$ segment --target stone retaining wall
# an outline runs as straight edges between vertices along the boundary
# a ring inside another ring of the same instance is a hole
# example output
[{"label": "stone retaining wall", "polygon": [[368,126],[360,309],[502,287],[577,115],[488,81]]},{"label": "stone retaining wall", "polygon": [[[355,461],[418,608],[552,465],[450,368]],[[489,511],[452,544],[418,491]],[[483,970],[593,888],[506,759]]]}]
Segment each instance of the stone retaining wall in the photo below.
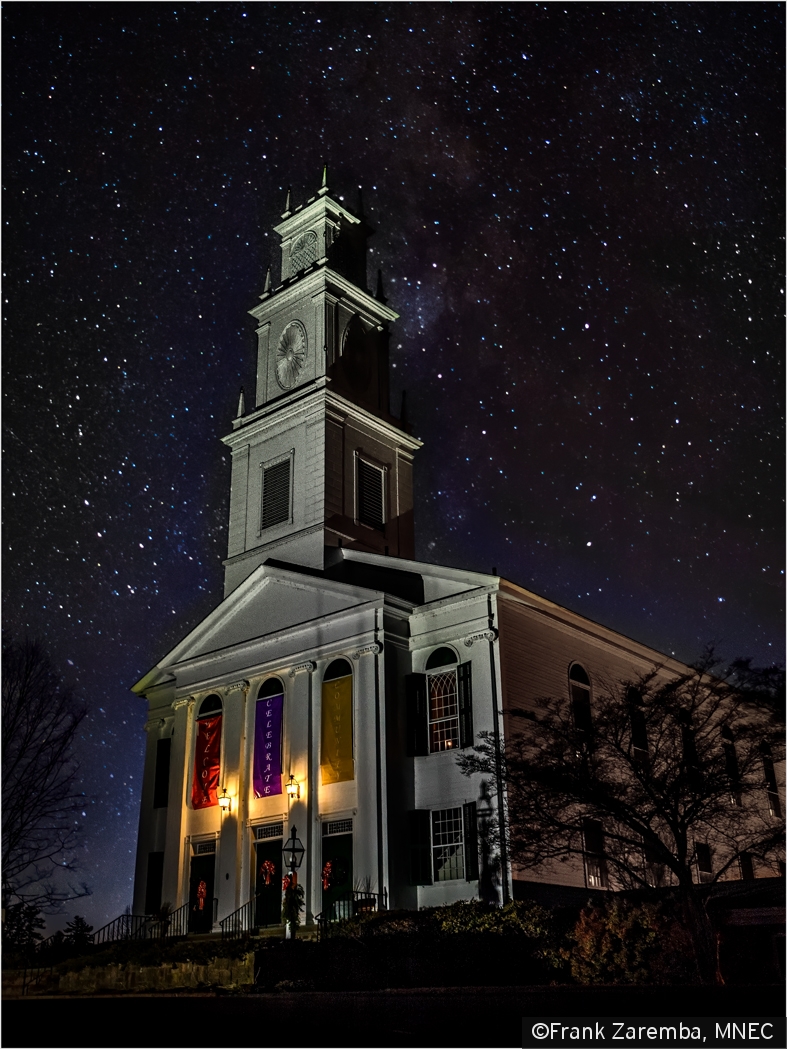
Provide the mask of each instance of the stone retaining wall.
[{"label": "stone retaining wall", "polygon": [[[184,961],[152,966],[142,966],[132,963],[121,964],[115,963],[99,967],[87,967],[80,971],[60,974],[56,989],[49,984],[45,993],[84,994],[88,995],[104,992],[142,992],[215,987],[230,989],[251,987],[254,982],[254,954],[250,953],[241,959],[216,958],[205,964]],[[4,996],[14,997],[17,990],[12,980],[4,981]],[[35,994],[37,989],[33,986],[28,993]]]}]

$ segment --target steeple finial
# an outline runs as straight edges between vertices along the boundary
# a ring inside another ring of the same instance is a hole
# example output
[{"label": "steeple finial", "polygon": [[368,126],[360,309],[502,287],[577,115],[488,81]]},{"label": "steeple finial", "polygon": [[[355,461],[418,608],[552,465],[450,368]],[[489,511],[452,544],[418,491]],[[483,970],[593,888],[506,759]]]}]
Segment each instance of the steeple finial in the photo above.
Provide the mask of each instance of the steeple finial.
[{"label": "steeple finial", "polygon": [[271,269],[269,266],[267,269],[264,288],[264,293],[269,295],[271,288]]},{"label": "steeple finial", "polygon": [[244,388],[245,387],[241,386],[239,396],[238,406],[236,416],[236,418],[241,418],[245,413],[245,399]]},{"label": "steeple finial", "polygon": [[362,187],[358,185],[357,204],[357,212],[359,217],[363,217],[364,213],[363,204]]},{"label": "steeple finial", "polygon": [[319,196],[325,195],[329,192],[327,179],[328,175],[327,166],[327,162],[324,162],[322,171],[321,184],[318,194]]},{"label": "steeple finial", "polygon": [[387,304],[387,299],[384,295],[383,290],[382,271],[378,268],[377,275],[377,282],[375,299],[383,304]]},{"label": "steeple finial", "polygon": [[281,217],[285,218],[289,216],[291,212],[291,186],[288,186],[286,197],[285,208],[284,212]]}]

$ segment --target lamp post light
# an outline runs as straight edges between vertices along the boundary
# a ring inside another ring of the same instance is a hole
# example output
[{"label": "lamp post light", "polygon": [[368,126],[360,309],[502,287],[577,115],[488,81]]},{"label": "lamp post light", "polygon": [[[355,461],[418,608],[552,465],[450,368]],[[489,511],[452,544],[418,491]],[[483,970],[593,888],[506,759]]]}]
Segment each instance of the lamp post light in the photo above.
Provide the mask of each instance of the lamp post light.
[{"label": "lamp post light", "polygon": [[[297,871],[302,862],[305,851],[303,844],[297,836],[297,829],[293,824],[290,837],[283,846],[282,851],[284,863],[290,873],[289,887],[285,892],[285,904],[287,900],[287,893],[292,894],[294,897],[293,906],[298,907],[298,898],[302,890],[297,889]],[[286,939],[294,938],[297,922],[288,919],[286,926]]]}]

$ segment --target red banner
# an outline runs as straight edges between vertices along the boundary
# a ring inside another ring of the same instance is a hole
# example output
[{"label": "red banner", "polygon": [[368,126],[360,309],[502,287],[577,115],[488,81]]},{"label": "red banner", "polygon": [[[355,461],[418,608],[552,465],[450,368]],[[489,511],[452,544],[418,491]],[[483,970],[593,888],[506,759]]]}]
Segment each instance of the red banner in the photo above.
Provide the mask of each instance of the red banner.
[{"label": "red banner", "polygon": [[198,721],[198,731],[195,750],[195,762],[192,789],[192,808],[197,809],[218,805],[218,790],[220,778],[220,747],[222,714]]}]

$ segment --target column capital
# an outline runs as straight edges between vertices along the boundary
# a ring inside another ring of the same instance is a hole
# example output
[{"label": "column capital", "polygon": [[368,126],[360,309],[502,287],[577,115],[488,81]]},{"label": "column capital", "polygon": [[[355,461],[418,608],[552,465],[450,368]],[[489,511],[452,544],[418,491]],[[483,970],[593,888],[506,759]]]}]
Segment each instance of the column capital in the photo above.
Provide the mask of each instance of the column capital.
[{"label": "column capital", "polygon": [[361,656],[368,653],[377,655],[383,651],[383,645],[377,642],[372,643],[361,647],[352,653],[352,659],[357,661],[360,660]]},{"label": "column capital", "polygon": [[192,696],[179,698],[174,700],[171,705],[172,711],[177,711],[182,708],[188,706],[192,706],[196,699]]},{"label": "column capital", "polygon": [[464,640],[464,645],[467,647],[471,647],[475,642],[484,641],[482,640],[492,641],[496,640],[498,633],[495,629],[491,629],[468,636]]},{"label": "column capital", "polygon": [[306,661],[292,666],[289,671],[289,677],[294,678],[298,672],[305,671],[311,674],[315,672],[316,668],[316,663],[313,661]]},{"label": "column capital", "polygon": [[242,691],[244,694],[248,692],[250,685],[249,680],[242,680],[231,683],[224,688],[225,694],[227,695],[235,691]]}]

